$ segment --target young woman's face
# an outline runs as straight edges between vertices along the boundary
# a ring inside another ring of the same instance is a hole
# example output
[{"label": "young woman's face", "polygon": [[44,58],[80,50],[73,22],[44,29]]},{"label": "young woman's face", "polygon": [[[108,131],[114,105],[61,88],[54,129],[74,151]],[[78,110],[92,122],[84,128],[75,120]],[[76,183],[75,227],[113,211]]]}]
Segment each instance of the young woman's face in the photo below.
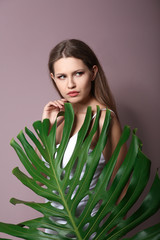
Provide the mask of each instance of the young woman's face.
[{"label": "young woman's face", "polygon": [[90,71],[86,65],[84,64],[82,60],[72,57],[68,57],[66,58],[62,58],[58,60],[54,63],[54,77],[52,73],[51,76],[54,79],[55,83],[61,94],[65,99],[72,103],[76,103],[85,101],[86,104],[86,102],[91,96],[91,83],[94,79],[97,72],[97,67],[95,66],[93,67],[93,71]]}]

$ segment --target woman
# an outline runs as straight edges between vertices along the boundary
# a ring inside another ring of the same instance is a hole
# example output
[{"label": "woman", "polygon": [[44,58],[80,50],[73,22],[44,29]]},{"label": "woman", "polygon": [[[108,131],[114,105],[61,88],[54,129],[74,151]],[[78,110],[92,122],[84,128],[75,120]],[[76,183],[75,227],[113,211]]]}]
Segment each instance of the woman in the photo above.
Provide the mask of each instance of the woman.
[{"label": "woman", "polygon": [[[116,109],[115,103],[110,90],[103,70],[96,56],[89,46],[79,40],[71,39],[59,43],[50,53],[48,67],[49,65],[50,76],[54,85],[61,96],[61,100],[50,101],[44,108],[42,119],[48,118],[50,121],[50,128],[53,125],[59,112],[64,110],[64,102],[71,102],[75,114],[75,118],[69,142],[63,159],[62,166],[66,166],[70,158],[77,140],[77,134],[83,123],[88,105],[91,106],[93,114],[92,121],[93,125],[96,113],[96,105],[100,105],[101,112],[98,131],[94,135],[90,149],[92,151],[96,144],[100,135],[104,121],[106,109],[111,109],[111,121],[108,140],[98,165],[91,188],[93,189],[104,166],[108,161],[112,154],[118,142],[121,135],[121,128]],[[64,125],[64,120],[62,116],[57,118],[58,124],[56,135],[56,145],[60,144]],[[123,160],[126,153],[126,146],[124,145],[121,150],[112,176],[111,181],[112,181]],[[86,200],[85,198],[80,207],[80,212],[84,208]],[[125,193],[125,189],[118,200],[119,202]]]}]

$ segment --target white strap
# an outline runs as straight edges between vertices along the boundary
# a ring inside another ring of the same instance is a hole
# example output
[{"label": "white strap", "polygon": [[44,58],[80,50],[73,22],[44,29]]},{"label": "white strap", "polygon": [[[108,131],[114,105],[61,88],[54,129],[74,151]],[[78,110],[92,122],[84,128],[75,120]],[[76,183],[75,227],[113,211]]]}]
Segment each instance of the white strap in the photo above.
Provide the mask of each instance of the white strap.
[{"label": "white strap", "polygon": [[[92,117],[93,120],[95,118],[97,113],[95,113]],[[107,108],[104,108],[99,110],[104,111],[105,110],[106,112]],[[113,113],[115,114],[114,111],[111,110],[111,109],[107,109],[109,110]]]}]

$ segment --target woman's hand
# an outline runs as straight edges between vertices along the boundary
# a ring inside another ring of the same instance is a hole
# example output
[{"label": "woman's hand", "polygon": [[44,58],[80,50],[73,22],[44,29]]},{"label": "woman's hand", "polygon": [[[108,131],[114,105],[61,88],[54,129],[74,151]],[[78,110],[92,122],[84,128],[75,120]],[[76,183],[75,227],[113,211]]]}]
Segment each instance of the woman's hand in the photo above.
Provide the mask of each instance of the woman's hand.
[{"label": "woman's hand", "polygon": [[[51,101],[45,105],[42,116],[42,121],[47,118],[50,120],[50,127],[49,132],[57,117],[57,115],[60,111],[64,111],[64,103],[68,101],[65,99],[61,99],[56,101]],[[36,148],[35,150],[40,159],[42,159],[42,157],[38,149]],[[43,184],[37,181],[37,184],[41,186],[43,185]],[[44,176],[47,177],[44,173],[40,173]],[[41,143],[43,145],[41,141],[39,140]]]},{"label": "woman's hand", "polygon": [[46,118],[48,118],[50,121],[51,126],[53,125],[56,119],[57,115],[60,111],[64,111],[64,103],[68,101],[65,99],[59,99],[61,100],[51,101],[45,105],[42,116],[42,121]]}]

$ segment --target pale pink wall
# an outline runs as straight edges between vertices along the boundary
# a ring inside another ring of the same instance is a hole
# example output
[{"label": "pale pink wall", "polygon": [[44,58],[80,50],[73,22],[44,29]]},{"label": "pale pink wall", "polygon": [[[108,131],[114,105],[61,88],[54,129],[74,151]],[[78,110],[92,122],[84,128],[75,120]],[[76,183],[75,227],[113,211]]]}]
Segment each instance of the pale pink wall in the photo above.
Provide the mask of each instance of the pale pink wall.
[{"label": "pale pink wall", "polygon": [[[13,196],[25,200],[40,200],[31,191],[26,189],[11,173],[12,170],[16,165],[23,169],[15,153],[9,145],[11,138],[16,136],[20,130],[26,126],[30,127],[33,121],[41,119],[41,113],[44,105],[50,100],[56,99],[58,95],[53,88],[48,76],[47,64],[49,51],[55,44],[64,39],[69,38],[78,38],[84,40],[94,49],[100,60],[108,77],[109,82],[115,96],[123,125],[128,124],[133,128],[138,127],[138,133],[144,144],[143,150],[152,159],[152,173],[160,165],[159,158],[159,138],[160,130],[159,126],[160,118],[159,104],[160,78],[160,49],[159,45],[160,41],[159,28],[160,16],[159,12],[160,8],[160,1],[156,0],[99,0],[76,1],[72,0],[0,0],[0,109],[1,113],[0,126],[0,148],[1,152],[0,181],[1,186],[0,221],[16,223],[38,215],[33,210],[23,206],[14,206],[9,203],[9,199]],[[158,221],[158,213],[154,217],[142,226],[147,226]]]}]

